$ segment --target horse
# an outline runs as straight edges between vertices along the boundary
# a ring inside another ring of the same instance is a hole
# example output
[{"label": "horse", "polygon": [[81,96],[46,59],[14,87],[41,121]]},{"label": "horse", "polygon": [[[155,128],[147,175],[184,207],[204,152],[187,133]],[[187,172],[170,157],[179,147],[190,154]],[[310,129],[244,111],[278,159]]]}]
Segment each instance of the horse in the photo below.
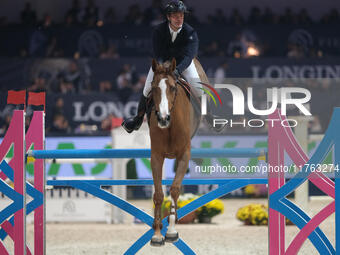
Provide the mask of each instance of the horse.
[{"label": "horse", "polygon": [[[177,203],[180,193],[182,181],[186,173],[191,155],[191,138],[199,125],[200,119],[195,111],[185,90],[179,83],[173,73],[176,67],[176,60],[174,59],[170,62],[165,62],[163,65],[152,59],[152,69],[154,73],[154,77],[152,82],[151,97],[153,104],[152,110],[149,114],[149,130],[151,142],[151,165],[154,184],[154,193],[153,198],[154,206],[154,220],[153,224],[154,234],[151,239],[150,245],[155,246],[162,246],[166,242],[176,242],[179,237],[178,233],[175,228],[175,222],[177,222]],[[162,188],[162,168],[165,158],[177,159],[176,174],[170,189],[171,201],[170,214],[168,219],[169,225],[165,238],[161,234],[162,225],[161,212],[161,206],[163,202],[164,196]]]}]

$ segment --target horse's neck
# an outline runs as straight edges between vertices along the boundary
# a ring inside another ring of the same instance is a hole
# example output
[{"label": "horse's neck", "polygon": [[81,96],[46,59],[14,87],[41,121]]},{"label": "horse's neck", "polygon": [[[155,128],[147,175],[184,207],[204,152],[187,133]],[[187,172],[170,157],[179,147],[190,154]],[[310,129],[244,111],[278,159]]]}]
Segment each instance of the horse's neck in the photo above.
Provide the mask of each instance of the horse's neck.
[{"label": "horse's neck", "polygon": [[195,98],[191,99],[192,94],[188,96],[184,88],[180,85],[178,85],[178,93],[177,97],[175,104],[174,112],[172,115],[172,120],[170,126],[171,131],[171,135],[178,135],[178,133],[183,133],[191,139],[195,134],[197,130],[200,123],[201,115],[200,109],[197,110],[195,107],[200,107],[200,102],[195,101],[191,102],[191,100],[196,100]]},{"label": "horse's neck", "polygon": [[172,128],[176,128],[180,127],[182,128],[186,126],[190,125],[190,117],[191,111],[190,100],[182,86],[178,85],[177,97],[175,101],[174,110],[174,111],[171,117],[172,119],[171,123],[172,127]]}]

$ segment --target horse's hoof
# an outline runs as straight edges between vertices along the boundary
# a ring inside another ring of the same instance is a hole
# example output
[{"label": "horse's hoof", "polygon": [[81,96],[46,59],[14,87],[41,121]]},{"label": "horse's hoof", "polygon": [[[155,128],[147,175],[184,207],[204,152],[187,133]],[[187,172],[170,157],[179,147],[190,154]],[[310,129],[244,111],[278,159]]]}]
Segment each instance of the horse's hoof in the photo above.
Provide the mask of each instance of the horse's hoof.
[{"label": "horse's hoof", "polygon": [[159,237],[160,236],[153,236],[150,242],[150,245],[155,247],[159,247],[164,245],[165,244],[165,240],[163,236]]},{"label": "horse's hoof", "polygon": [[179,236],[178,231],[177,233],[173,233],[169,234],[171,233],[166,233],[165,237],[165,241],[171,243],[177,242],[179,238]]}]

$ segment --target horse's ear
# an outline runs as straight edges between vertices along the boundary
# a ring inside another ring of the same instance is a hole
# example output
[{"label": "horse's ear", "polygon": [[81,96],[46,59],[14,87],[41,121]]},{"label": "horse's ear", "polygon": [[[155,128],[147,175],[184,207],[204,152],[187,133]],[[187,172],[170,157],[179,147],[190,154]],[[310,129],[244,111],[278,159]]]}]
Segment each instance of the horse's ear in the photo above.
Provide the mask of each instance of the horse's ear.
[{"label": "horse's ear", "polygon": [[176,68],[176,59],[174,58],[172,58],[170,69],[171,72],[174,72]]},{"label": "horse's ear", "polygon": [[156,60],[154,59],[152,59],[152,69],[154,73],[157,69],[158,65],[158,64]]}]

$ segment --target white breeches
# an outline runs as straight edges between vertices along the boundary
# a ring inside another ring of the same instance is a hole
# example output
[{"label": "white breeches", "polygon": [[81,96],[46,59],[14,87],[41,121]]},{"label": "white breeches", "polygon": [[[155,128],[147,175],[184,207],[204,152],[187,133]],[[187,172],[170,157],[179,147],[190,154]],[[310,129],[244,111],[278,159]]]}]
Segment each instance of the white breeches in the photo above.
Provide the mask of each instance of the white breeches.
[{"label": "white breeches", "polygon": [[[183,71],[182,74],[187,81],[191,84],[196,87],[203,87],[197,82],[200,82],[199,74],[198,73],[195,66],[194,61],[192,61],[188,68]],[[143,91],[143,95],[146,97],[148,96],[151,90],[151,83],[153,80],[154,73],[153,72],[152,68],[150,68],[147,77]]]}]

